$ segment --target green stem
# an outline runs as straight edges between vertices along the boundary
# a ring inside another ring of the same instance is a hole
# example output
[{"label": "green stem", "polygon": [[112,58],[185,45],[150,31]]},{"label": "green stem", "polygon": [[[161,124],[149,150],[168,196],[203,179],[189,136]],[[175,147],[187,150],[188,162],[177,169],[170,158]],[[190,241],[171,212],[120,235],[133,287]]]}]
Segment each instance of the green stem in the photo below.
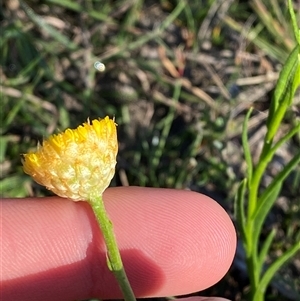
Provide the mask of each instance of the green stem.
[{"label": "green stem", "polygon": [[255,300],[253,298],[259,284],[260,278],[260,270],[258,266],[258,259],[257,261],[258,253],[258,241],[255,241],[254,236],[254,222],[253,216],[256,211],[257,207],[257,203],[261,179],[267,166],[269,162],[272,158],[272,154],[270,154],[271,144],[265,140],[258,164],[254,170],[253,175],[250,180],[248,185],[249,191],[249,198],[247,219],[246,232],[247,241],[245,247],[247,255],[247,264],[251,286],[251,300]]},{"label": "green stem", "polygon": [[103,235],[104,240],[106,245],[107,253],[107,261],[108,267],[113,273],[116,278],[124,297],[125,301],[136,301],[134,294],[124,269],[122,261],[117,243],[113,229],[113,225],[108,216],[105,209],[103,201],[102,196],[94,198],[89,202],[92,208]]},{"label": "green stem", "polygon": [[268,164],[271,160],[274,154],[270,152],[272,144],[268,143],[265,139],[262,151],[260,156],[259,161],[253,173],[253,176],[251,180],[248,185],[249,189],[249,198],[248,213],[248,217],[251,221],[253,216],[257,207],[257,202],[260,184],[261,183],[261,179],[266,169]]},{"label": "green stem", "polygon": [[244,245],[246,253],[246,260],[247,268],[249,276],[250,284],[250,300],[254,300],[253,298],[257,288],[259,284],[259,276],[257,264],[257,247],[254,242],[253,239],[254,223],[253,219],[248,218],[245,231],[245,236],[246,236]]}]

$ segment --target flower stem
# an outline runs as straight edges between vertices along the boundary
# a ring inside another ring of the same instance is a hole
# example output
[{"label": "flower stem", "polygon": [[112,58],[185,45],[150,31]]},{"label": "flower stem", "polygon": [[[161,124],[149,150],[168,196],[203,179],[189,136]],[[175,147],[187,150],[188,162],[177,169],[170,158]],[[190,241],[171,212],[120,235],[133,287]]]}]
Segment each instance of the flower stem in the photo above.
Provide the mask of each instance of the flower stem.
[{"label": "flower stem", "polygon": [[131,287],[125,271],[123,265],[119,250],[113,229],[113,225],[109,218],[105,209],[102,197],[101,195],[100,197],[96,197],[90,200],[90,204],[92,208],[94,213],[103,235],[106,246],[107,252],[107,263],[108,267],[113,273],[118,283],[121,290],[126,301],[136,301],[133,291]]}]

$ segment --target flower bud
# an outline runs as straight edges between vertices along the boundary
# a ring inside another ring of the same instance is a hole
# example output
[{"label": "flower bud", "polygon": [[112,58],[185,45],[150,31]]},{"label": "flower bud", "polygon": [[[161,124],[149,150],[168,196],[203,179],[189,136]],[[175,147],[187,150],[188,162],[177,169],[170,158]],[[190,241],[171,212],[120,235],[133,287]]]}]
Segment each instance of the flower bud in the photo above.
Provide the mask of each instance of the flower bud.
[{"label": "flower bud", "polygon": [[32,152],[24,155],[23,166],[24,172],[28,174],[38,183],[62,197],[71,199],[75,201],[85,200],[90,201],[100,196],[108,186],[115,173],[116,158],[118,149],[116,126],[115,122],[107,116],[103,119],[88,121],[74,130],[68,129],[61,133],[51,136],[40,145],[39,144],[36,152]]}]

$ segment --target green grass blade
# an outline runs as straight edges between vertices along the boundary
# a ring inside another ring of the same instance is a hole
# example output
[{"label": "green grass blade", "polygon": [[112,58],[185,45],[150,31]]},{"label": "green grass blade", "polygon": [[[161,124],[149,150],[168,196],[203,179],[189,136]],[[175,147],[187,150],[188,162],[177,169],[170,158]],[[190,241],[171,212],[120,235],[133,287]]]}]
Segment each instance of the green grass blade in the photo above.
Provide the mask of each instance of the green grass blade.
[{"label": "green grass blade", "polygon": [[20,1],[20,4],[26,14],[36,25],[44,30],[57,41],[64,45],[67,49],[71,50],[75,50],[79,47],[65,36],[63,35],[53,27],[49,25],[39,16],[25,3],[22,1]]},{"label": "green grass blade", "polygon": [[[168,136],[169,136],[171,127],[174,120],[176,114],[176,110],[175,107],[171,107],[167,115],[164,119],[163,122],[163,126],[160,137],[158,145],[153,154],[151,169],[154,171],[156,171],[159,164],[166,145]],[[180,95],[182,86],[180,80],[178,80],[175,85],[172,99],[177,103],[179,100]],[[154,172],[153,174],[153,180],[155,177]]]},{"label": "green grass blade", "polygon": [[261,29],[261,25],[260,24],[256,27],[259,27],[254,29],[249,29],[249,32],[245,32],[244,27],[230,17],[226,16],[224,19],[224,21],[228,26],[237,31],[245,38],[256,45],[256,46],[262,50],[267,54],[280,62],[284,62],[288,56],[287,51],[287,50],[275,45],[271,41],[267,40],[263,37],[259,36],[259,33]]},{"label": "green grass blade", "polygon": [[279,20],[274,19],[273,15],[270,11],[268,6],[266,2],[264,5],[263,1],[259,0],[253,0],[252,2],[251,0],[251,5],[254,9],[258,16],[260,21],[264,26],[267,30],[268,34],[269,34],[280,44],[285,45],[286,36],[286,32],[282,29],[282,25],[277,21]]},{"label": "green grass blade", "polygon": [[47,0],[46,2],[50,4],[54,4],[76,12],[82,12],[84,11],[87,15],[96,20],[107,22],[109,24],[116,24],[116,23],[109,15],[99,11],[95,10],[88,10],[78,3],[74,1],[60,0]]},{"label": "green grass blade", "polygon": [[179,1],[178,5],[175,8],[172,12],[165,20],[162,24],[160,29],[163,30],[169,27],[175,20],[183,10],[186,6],[187,5],[186,1],[182,0],[184,1]]},{"label": "green grass blade", "polygon": [[50,4],[54,4],[59,5],[68,9],[79,12],[82,8],[80,4],[79,3],[75,1],[61,0],[46,0],[46,2]]},{"label": "green grass blade", "polygon": [[98,56],[99,61],[104,61],[118,55],[122,54],[123,52],[135,50],[154,38],[158,39],[165,30],[165,29],[169,27],[171,23],[175,20],[185,7],[186,3],[185,1],[180,1],[173,11],[172,12],[164,21],[159,28],[145,35],[133,42],[128,45],[125,45],[122,47],[114,49],[114,51],[111,51],[100,56]]},{"label": "green grass blade", "polygon": [[23,98],[21,98],[16,101],[14,101],[14,103],[9,113],[7,114],[2,122],[2,124],[3,128],[6,128],[10,126],[16,117],[19,113],[19,112],[25,104],[25,99]]}]

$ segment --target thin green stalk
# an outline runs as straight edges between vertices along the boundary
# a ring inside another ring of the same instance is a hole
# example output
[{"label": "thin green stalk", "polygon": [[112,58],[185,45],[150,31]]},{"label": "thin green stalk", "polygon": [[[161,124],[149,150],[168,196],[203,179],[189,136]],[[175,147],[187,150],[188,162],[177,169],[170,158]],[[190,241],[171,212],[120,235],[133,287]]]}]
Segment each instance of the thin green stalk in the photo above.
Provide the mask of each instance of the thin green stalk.
[{"label": "thin green stalk", "polygon": [[249,276],[251,291],[251,298],[253,298],[253,296],[259,284],[259,276],[257,272],[256,274],[257,266],[257,259],[256,252],[252,250],[250,251],[252,251],[247,258],[246,262],[247,266],[247,270],[249,271]]},{"label": "thin green stalk", "polygon": [[[269,152],[271,148],[271,145],[265,142],[263,148],[258,164],[254,170],[252,177],[249,181],[248,188],[249,192],[249,196],[247,220],[246,231],[247,243],[246,248],[247,256],[251,257],[252,262],[250,266],[254,268],[253,272],[257,270],[255,265],[257,252],[257,247],[256,242],[253,241],[254,225],[254,219],[252,218],[256,210],[260,184],[263,175],[265,171],[270,160]],[[254,286],[256,287],[259,277],[260,276],[256,275],[253,280]]]},{"label": "thin green stalk", "polygon": [[107,253],[107,259],[108,267],[113,273],[117,280],[124,297],[125,301],[136,301],[133,291],[131,287],[125,271],[123,265],[119,250],[113,229],[113,225],[108,216],[105,209],[103,200],[101,196],[94,198],[89,202],[92,208],[103,235],[104,240],[106,245]]}]

